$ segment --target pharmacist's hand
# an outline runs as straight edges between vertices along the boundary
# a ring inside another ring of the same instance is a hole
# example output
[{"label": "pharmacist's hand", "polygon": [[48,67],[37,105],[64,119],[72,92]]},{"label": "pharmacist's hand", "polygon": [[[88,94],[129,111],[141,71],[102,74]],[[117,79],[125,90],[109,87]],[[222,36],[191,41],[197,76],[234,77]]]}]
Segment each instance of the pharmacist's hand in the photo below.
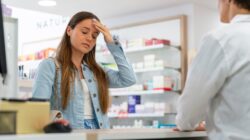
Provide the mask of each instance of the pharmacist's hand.
[{"label": "pharmacist's hand", "polygon": [[[196,127],[194,131],[206,131],[205,124],[205,122],[201,122],[198,126],[199,127]],[[171,130],[176,131],[181,131],[177,128],[174,128]]]},{"label": "pharmacist's hand", "polygon": [[195,131],[206,131],[206,125],[204,121],[203,121],[198,125],[199,126],[195,128]]},{"label": "pharmacist's hand", "polygon": [[106,26],[102,24],[98,21],[95,19],[93,19],[93,23],[96,29],[102,33],[104,37],[105,42],[108,44],[108,43],[112,43],[113,41],[112,35],[111,34],[109,30]]}]

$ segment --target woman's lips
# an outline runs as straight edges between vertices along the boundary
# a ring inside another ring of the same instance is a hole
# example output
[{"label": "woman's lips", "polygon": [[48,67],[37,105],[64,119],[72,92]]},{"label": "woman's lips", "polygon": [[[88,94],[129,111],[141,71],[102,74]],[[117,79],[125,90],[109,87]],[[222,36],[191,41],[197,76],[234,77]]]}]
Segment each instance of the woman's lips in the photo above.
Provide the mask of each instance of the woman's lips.
[{"label": "woman's lips", "polygon": [[90,45],[86,43],[82,43],[82,45],[88,47],[86,48],[90,48]]}]

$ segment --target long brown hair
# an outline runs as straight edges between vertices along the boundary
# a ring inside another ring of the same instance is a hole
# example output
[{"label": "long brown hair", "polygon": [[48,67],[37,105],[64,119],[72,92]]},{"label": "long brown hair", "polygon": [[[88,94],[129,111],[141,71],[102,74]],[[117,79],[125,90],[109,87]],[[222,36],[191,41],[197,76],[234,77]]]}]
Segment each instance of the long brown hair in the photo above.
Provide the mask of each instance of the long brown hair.
[{"label": "long brown hair", "polygon": [[[74,81],[76,74],[75,75],[76,70],[75,66],[71,60],[72,54],[70,38],[67,34],[67,29],[66,29],[63,36],[61,41],[57,50],[56,58],[57,60],[61,65],[62,75],[61,82],[61,86],[62,106],[64,110],[66,108],[70,97],[71,89],[74,84],[70,84]],[[98,65],[95,59],[95,47],[96,49],[95,45],[94,48],[88,53],[84,55],[83,61],[85,61],[90,69],[98,80],[96,80],[97,82],[99,98],[100,106],[103,113],[107,113],[109,104],[108,80],[107,76],[103,69]],[[86,19],[96,19],[100,21],[97,16],[89,12],[77,12],[71,19],[67,25],[73,29],[74,29],[77,24]]]}]

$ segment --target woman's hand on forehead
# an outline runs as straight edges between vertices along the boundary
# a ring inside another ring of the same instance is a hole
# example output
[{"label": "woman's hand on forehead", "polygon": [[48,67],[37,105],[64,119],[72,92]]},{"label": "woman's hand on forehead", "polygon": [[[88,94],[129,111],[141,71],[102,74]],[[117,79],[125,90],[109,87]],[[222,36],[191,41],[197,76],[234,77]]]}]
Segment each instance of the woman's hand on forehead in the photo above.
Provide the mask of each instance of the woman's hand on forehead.
[{"label": "woman's hand on forehead", "polygon": [[111,34],[108,28],[104,25],[95,19],[93,19],[93,23],[96,29],[103,34],[105,42],[108,43],[112,43],[113,41],[112,35]]}]

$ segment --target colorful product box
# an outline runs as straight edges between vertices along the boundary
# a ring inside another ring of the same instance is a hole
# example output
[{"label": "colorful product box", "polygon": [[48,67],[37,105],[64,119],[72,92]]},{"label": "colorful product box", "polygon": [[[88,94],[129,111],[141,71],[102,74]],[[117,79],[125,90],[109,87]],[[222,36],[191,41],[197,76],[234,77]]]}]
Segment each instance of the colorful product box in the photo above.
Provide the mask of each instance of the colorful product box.
[{"label": "colorful product box", "polygon": [[163,39],[151,38],[153,39],[145,40],[145,45],[148,46],[156,45],[161,44],[166,45],[170,45],[171,42],[169,41],[171,40]]},{"label": "colorful product box", "polygon": [[141,103],[141,99],[140,96],[136,95],[132,95],[134,96],[128,96],[128,113],[136,113],[136,105]]}]

